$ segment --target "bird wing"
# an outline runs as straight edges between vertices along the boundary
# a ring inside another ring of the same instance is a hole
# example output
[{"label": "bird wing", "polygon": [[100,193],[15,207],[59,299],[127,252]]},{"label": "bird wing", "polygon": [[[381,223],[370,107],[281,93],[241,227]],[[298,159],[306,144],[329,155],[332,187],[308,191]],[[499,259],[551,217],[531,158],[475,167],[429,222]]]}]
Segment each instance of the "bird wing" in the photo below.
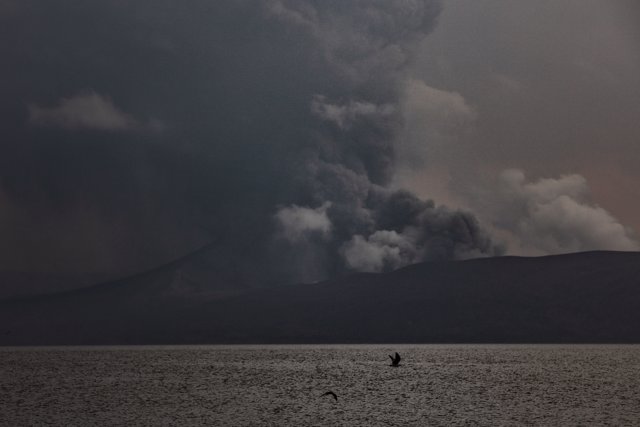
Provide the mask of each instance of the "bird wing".
[{"label": "bird wing", "polygon": [[395,355],[395,362],[398,363],[399,363],[401,359],[400,355],[396,352]]}]

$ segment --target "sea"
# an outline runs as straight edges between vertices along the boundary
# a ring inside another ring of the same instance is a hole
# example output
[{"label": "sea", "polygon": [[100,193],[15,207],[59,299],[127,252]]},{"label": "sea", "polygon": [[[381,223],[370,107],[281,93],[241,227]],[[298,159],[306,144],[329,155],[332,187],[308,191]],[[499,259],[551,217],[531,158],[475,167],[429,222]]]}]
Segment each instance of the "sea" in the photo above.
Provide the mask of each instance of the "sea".
[{"label": "sea", "polygon": [[[501,426],[538,425],[543,426],[640,425],[640,345],[275,345],[271,346],[153,346],[0,348],[0,426],[90,426],[452,426],[461,425]],[[397,352],[402,356],[400,366],[392,367],[388,355]],[[338,398],[324,394],[333,391]]]}]

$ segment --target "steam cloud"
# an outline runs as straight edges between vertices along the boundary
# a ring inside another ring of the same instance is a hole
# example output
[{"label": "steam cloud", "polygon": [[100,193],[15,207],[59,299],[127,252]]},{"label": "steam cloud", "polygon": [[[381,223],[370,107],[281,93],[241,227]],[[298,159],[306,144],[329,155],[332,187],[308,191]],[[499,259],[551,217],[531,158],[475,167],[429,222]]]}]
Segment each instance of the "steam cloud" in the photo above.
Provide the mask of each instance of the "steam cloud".
[{"label": "steam cloud", "polygon": [[591,250],[611,250],[634,251],[640,248],[631,231],[618,222],[609,212],[589,201],[589,188],[585,178],[578,174],[566,175],[556,179],[548,178],[529,183],[523,171],[516,169],[510,169],[502,173],[497,191],[485,194],[488,198],[484,205],[485,215],[491,219],[496,228],[507,233],[513,245],[513,251],[528,254],[539,254],[560,253]]},{"label": "steam cloud", "polygon": [[328,237],[331,231],[331,222],[327,216],[326,212],[331,204],[327,202],[316,209],[305,208],[294,205],[290,207],[280,209],[277,213],[276,217],[282,228],[282,234],[290,242],[295,243],[306,238],[307,234],[316,233]]}]

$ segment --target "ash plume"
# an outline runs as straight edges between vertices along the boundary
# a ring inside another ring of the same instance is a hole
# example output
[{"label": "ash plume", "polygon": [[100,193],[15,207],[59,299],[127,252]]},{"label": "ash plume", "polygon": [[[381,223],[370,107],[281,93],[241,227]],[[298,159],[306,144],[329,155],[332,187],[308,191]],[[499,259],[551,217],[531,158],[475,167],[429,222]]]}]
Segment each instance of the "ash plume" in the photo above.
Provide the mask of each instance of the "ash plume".
[{"label": "ash plume", "polygon": [[[226,282],[245,285],[321,280],[349,270],[382,271],[429,259],[456,259],[499,254],[503,250],[493,242],[472,214],[443,207],[391,186],[406,115],[406,90],[420,85],[407,70],[417,46],[434,28],[442,4],[432,0],[355,1],[321,0],[265,0],[240,2],[196,1],[185,5],[167,1],[84,3],[14,2],[12,19],[1,19],[11,37],[0,42],[3,54],[21,73],[4,70],[1,86],[7,95],[0,102],[3,115],[17,119],[3,127],[2,159],[13,167],[0,169],[2,190],[13,211],[3,211],[4,227],[10,227],[15,209],[49,215],[51,223],[70,212],[82,211],[84,220],[73,232],[57,233],[53,227],[43,254],[65,244],[70,257],[86,251],[92,236],[110,235],[100,249],[110,253],[108,266],[95,259],[78,264],[59,262],[68,269],[132,268],[202,242],[214,241],[207,264]],[[13,259],[24,268],[42,269],[46,259]],[[53,34],[46,41],[28,34],[26,28],[37,24],[40,32]],[[467,115],[467,107],[455,96],[444,103]],[[427,94],[445,97],[432,89]]]}]

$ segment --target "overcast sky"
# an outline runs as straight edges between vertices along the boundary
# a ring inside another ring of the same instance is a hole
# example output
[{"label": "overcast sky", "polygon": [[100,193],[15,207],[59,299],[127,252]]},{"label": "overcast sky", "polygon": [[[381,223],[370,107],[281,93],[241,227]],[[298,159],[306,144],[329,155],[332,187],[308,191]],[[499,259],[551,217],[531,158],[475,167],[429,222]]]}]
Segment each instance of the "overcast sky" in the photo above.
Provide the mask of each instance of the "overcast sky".
[{"label": "overcast sky", "polygon": [[47,272],[132,271],[163,262],[212,241],[209,266],[225,280],[241,283],[315,281],[347,271],[383,271],[418,261],[508,254],[537,255],[597,249],[637,250],[640,225],[640,120],[640,8],[632,1],[363,1],[326,0],[67,2],[0,0],[0,53],[6,66],[0,70],[0,268]]}]

